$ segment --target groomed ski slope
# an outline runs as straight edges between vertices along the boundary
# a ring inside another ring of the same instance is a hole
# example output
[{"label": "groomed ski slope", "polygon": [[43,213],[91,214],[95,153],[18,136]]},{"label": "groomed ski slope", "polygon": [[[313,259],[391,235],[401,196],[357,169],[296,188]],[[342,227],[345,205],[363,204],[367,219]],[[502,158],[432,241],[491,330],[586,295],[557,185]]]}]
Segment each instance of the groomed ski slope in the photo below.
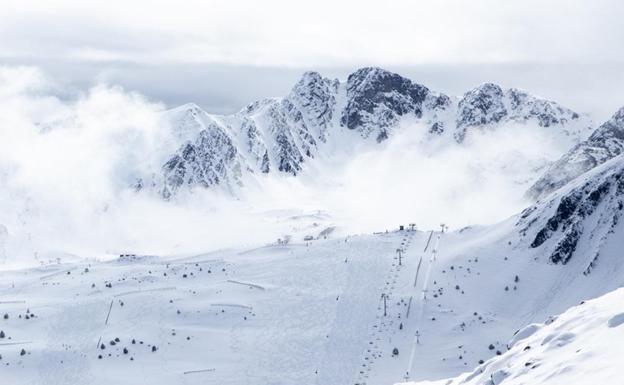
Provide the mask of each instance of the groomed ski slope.
[{"label": "groomed ski slope", "polygon": [[[351,383],[356,376],[365,341],[376,319],[380,292],[395,261],[397,249],[405,238],[404,233],[392,233],[283,246],[271,246],[245,251],[227,251],[178,260],[153,257],[128,257],[107,262],[89,262],[52,265],[29,269],[1,272],[0,327],[7,335],[0,342],[2,378],[11,384],[207,384],[320,384],[331,378],[333,383]],[[6,312],[10,319],[1,319]]]},{"label": "groomed ski slope", "polygon": [[[465,229],[457,232],[401,231],[263,247],[249,250],[227,250],[185,258],[137,256],[59,264],[0,272],[0,328],[6,335],[0,342],[2,378],[11,384],[315,384],[320,385],[383,384],[453,377],[507,350],[505,345],[513,332],[530,323],[542,321],[585,299],[595,297],[622,285],[623,270],[617,260],[617,245],[605,244],[602,261],[588,277],[582,274],[586,262],[573,260],[566,266],[548,264],[539,249],[527,249],[516,237],[513,218],[497,226]],[[402,250],[400,266],[397,249]]]}]

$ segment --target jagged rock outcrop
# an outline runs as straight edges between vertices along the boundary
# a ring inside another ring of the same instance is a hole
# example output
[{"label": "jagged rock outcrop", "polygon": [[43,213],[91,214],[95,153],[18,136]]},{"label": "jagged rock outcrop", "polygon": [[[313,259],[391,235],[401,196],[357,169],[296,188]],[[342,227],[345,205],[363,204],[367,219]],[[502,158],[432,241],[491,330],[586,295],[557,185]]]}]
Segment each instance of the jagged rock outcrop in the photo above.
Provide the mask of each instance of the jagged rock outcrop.
[{"label": "jagged rock outcrop", "polygon": [[193,142],[188,142],[170,159],[163,165],[164,183],[162,194],[167,199],[181,187],[199,185],[205,187],[220,185],[225,186],[229,189],[233,189],[235,185],[240,185],[241,165],[238,156],[238,151],[229,136],[216,124],[211,124],[205,129],[201,130],[197,139]]},{"label": "jagged rock outcrop", "polygon": [[486,125],[500,122],[508,113],[506,108],[503,102],[504,94],[502,90],[498,85],[487,83],[467,92],[458,104],[456,140],[462,141],[466,134],[466,129],[469,127]]},{"label": "jagged rock outcrop", "polygon": [[613,115],[610,120],[601,125],[588,139],[580,143],[565,154],[549,168],[546,172],[529,190],[527,194],[534,199],[539,199],[564,185],[571,180],[591,169],[623,153],[624,151],[624,107]]},{"label": "jagged rock outcrop", "polygon": [[293,88],[286,99],[285,107],[289,112],[294,123],[300,126],[300,130],[306,131],[307,134],[323,142],[327,141],[327,132],[332,123],[334,111],[336,103],[336,95],[340,83],[336,80],[331,80],[324,78],[317,72],[306,72]]},{"label": "jagged rock outcrop", "polygon": [[378,68],[368,67],[358,70],[349,76],[346,85],[346,95],[347,101],[346,106],[342,112],[341,124],[352,130],[358,130],[365,139],[373,134],[377,141],[381,142],[388,137],[388,129],[397,123],[400,117],[409,114],[421,119],[423,115],[425,101],[429,98],[429,108],[433,109],[446,108],[449,104],[449,97],[445,95],[436,96],[426,87],[401,76]]},{"label": "jagged rock outcrop", "polygon": [[500,86],[490,83],[487,83],[468,91],[458,103],[455,138],[459,142],[463,141],[470,127],[478,127],[509,122],[525,123],[533,120],[541,127],[559,126],[565,133],[570,134],[565,128],[566,124],[580,118],[579,114],[569,109],[563,107],[554,102],[538,98],[518,89],[503,90]]},{"label": "jagged rock outcrop", "polygon": [[[619,222],[624,208],[624,154],[609,161],[600,167],[585,174],[558,191],[547,202],[538,202],[523,212],[517,225],[521,228],[520,233],[530,239],[529,248],[546,248],[551,263],[567,264],[576,254],[579,243],[582,237],[593,240],[594,245],[603,243]],[[587,275],[598,261],[598,248],[587,250],[582,253],[581,258],[587,258],[588,253],[591,257],[584,271]]]},{"label": "jagged rock outcrop", "polygon": [[351,150],[361,143],[374,145],[389,138],[403,119],[424,124],[431,135],[454,137],[459,143],[463,140],[468,130],[514,121],[519,122],[535,121],[543,127],[557,126],[563,132],[571,120],[577,119],[579,115],[552,102],[546,101],[514,89],[505,91],[493,84],[485,84],[470,91],[460,100],[433,91],[400,75],[379,68],[367,67],[350,74],[346,82],[325,78],[316,72],[305,72],[286,97],[265,99],[250,104],[236,114],[224,116],[210,115],[192,103],[165,113],[178,144],[176,152],[168,156],[162,169],[163,181],[147,182],[145,176],[140,176],[141,185],[162,185],[163,196],[169,197],[182,186],[195,186],[210,187],[221,185],[231,191],[245,183],[247,177],[278,172],[297,175],[304,169],[304,164],[317,157],[321,147],[326,146],[334,151]]}]

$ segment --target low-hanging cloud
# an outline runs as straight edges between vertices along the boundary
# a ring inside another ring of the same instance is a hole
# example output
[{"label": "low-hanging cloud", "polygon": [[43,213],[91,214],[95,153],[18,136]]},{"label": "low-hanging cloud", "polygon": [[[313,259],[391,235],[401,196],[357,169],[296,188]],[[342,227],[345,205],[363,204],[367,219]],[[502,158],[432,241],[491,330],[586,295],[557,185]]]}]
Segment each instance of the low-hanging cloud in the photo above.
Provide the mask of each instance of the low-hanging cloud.
[{"label": "low-hanging cloud", "polygon": [[57,96],[63,89],[33,67],[5,67],[0,69],[0,246],[4,250],[0,257],[12,262],[43,262],[72,255],[79,257],[100,257],[128,252],[183,255],[225,248],[261,245],[290,233],[320,232],[325,226],[337,225],[342,233],[381,231],[414,221],[421,228],[432,228],[443,222],[455,227],[478,223],[493,223],[515,213],[524,206],[523,193],[542,167],[566,149],[548,130],[528,125],[510,125],[494,131],[473,132],[461,146],[444,138],[431,138],[419,123],[404,124],[382,145],[366,145],[307,164],[305,172],[297,178],[274,174],[246,187],[236,199],[214,190],[196,189],[169,202],[150,191],[136,192],[133,186],[138,176],[157,174],[167,155],[176,149],[176,142],[171,139],[171,129],[161,117],[165,107],[119,87],[101,84],[82,92],[67,100]]},{"label": "low-hanging cloud", "polygon": [[160,254],[185,254],[227,247],[258,244],[275,239],[289,230],[286,225],[273,221],[242,202],[215,191],[198,191],[171,202],[164,201],[154,192],[137,192],[134,187],[138,176],[150,176],[158,173],[167,156],[178,148],[171,129],[162,117],[164,106],[147,100],[139,94],[126,91],[119,87],[101,84],[79,93],[68,101],[57,97],[62,90],[37,69],[30,67],[2,67],[0,71],[0,231],[1,260],[16,262],[48,261],[75,255],[79,257],[100,257],[130,252]]},{"label": "low-hanging cloud", "polygon": [[304,205],[310,209],[316,207],[331,213],[337,222],[356,232],[370,232],[396,228],[400,224],[415,223],[422,229],[437,228],[441,222],[455,229],[474,224],[493,224],[517,213],[529,204],[524,193],[546,166],[566,151],[570,143],[561,140],[561,132],[533,124],[512,123],[494,130],[473,130],[461,145],[446,137],[431,137],[425,124],[411,123],[397,127],[390,139],[381,145],[354,149],[351,153],[333,156],[323,161],[327,164],[296,180],[282,178],[264,185],[266,196],[274,198],[273,205]]}]

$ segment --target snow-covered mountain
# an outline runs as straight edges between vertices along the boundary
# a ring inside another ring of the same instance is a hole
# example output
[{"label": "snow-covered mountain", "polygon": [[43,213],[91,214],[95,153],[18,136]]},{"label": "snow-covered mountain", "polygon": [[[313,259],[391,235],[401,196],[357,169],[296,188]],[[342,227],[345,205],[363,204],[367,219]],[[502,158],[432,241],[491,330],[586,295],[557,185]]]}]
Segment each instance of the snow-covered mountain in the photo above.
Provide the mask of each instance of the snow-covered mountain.
[{"label": "snow-covered mountain", "polygon": [[345,82],[325,78],[315,72],[306,72],[286,97],[262,100],[252,103],[236,114],[226,116],[212,115],[191,104],[168,111],[164,116],[180,140],[178,149],[170,155],[151,184],[158,186],[163,196],[168,198],[183,186],[218,186],[233,191],[244,184],[247,177],[275,172],[296,175],[304,170],[305,164],[320,156],[327,156],[327,151],[343,152],[363,144],[373,146],[388,139],[403,121],[416,122],[425,126],[432,137],[443,136],[451,138],[450,143],[461,143],[471,130],[491,129],[508,123],[533,124],[552,129],[570,147],[585,138],[589,133],[591,123],[588,118],[553,102],[538,98],[516,89],[504,90],[493,84],[484,84],[468,92],[461,98],[446,96],[401,76],[379,68],[366,67],[353,72]]},{"label": "snow-covered mountain", "polygon": [[583,135],[582,130],[589,127],[571,124],[580,119],[579,114],[554,102],[538,98],[520,90],[512,88],[505,90],[494,84],[486,83],[466,93],[458,103],[457,121],[457,128],[455,135],[459,141],[463,140],[468,129],[485,125],[506,123],[510,121],[524,123],[531,121],[537,122],[540,127],[556,127],[561,130],[563,135],[578,137]]},{"label": "snow-covered mountain", "polygon": [[[446,373],[458,374],[507,351],[506,342],[513,332],[530,323],[543,321],[586,299],[602,295],[623,285],[624,267],[620,254],[624,225],[620,218],[624,205],[623,191],[624,157],[619,156],[583,175],[549,196],[547,200],[534,204],[522,213],[496,225],[484,227],[469,227],[453,233],[442,234],[438,242],[425,247],[436,251],[421,253],[410,280],[398,278],[393,293],[395,299],[416,298],[415,293],[421,294],[415,312],[417,318],[408,320],[406,314],[397,312],[393,324],[400,323],[399,331],[390,329],[380,336],[384,347],[375,352],[373,369],[363,371],[361,382],[378,383],[385,377],[387,383],[399,382],[401,374],[404,379],[435,379],[449,377]],[[400,354],[389,354],[395,347]]]},{"label": "snow-covered mountain", "polygon": [[574,147],[550,167],[547,171],[530,189],[527,193],[533,198],[540,198],[562,186],[569,181],[600,164],[605,162],[622,153],[624,149],[624,108],[621,108],[606,122],[596,129],[589,138]]},{"label": "snow-covered mountain", "polygon": [[[585,300],[607,293],[623,285],[624,269],[621,256],[624,222],[619,220],[623,207],[624,154],[586,173],[523,212],[497,225],[464,228],[458,231],[391,231],[368,235],[326,237],[319,227],[309,226],[310,238],[293,232],[290,243],[284,241],[258,248],[222,250],[188,257],[125,255],[113,258],[60,260],[31,269],[1,270],[0,294],[2,309],[0,327],[7,341],[0,341],[4,377],[11,383],[34,383],[135,384],[139,379],[154,384],[188,383],[251,384],[281,383],[311,385],[382,384],[453,377],[478,366],[472,381],[487,380],[489,375],[504,369],[510,384],[515,376],[549,376],[561,357],[570,358],[568,350],[585,340],[578,333],[615,336],[621,319],[612,311],[589,318],[595,305],[585,304],[547,326],[523,329],[526,325],[544,321]],[[516,341],[534,329],[541,330],[514,345],[507,343],[516,330],[520,330]],[[547,354],[561,348],[563,356],[551,359]],[[540,343],[554,332],[556,342]],[[601,373],[612,378],[612,366]],[[612,330],[604,329],[611,319]],[[569,348],[556,345],[569,342]]]},{"label": "snow-covered mountain", "polygon": [[[548,251],[550,262],[566,264],[576,255],[580,255],[587,263],[585,274],[589,274],[598,262],[602,246],[609,237],[613,237],[614,229],[618,226],[624,205],[624,158],[617,157],[571,183],[556,193],[554,199],[538,203],[524,211],[518,224],[523,227],[522,234],[526,235],[532,229],[538,229],[529,247],[536,248],[545,247]],[[592,241],[590,246],[577,251],[578,246],[583,244],[582,238]]]},{"label": "snow-covered mountain", "polygon": [[518,330],[506,345],[507,351],[499,357],[495,357],[476,367],[474,371],[463,374],[455,378],[436,381],[426,381],[409,384],[416,385],[506,385],[535,384],[564,385],[571,384],[613,384],[621,382],[620,360],[624,353],[624,345],[618,342],[624,338],[624,313],[621,305],[624,300],[624,289],[618,289],[597,299],[585,302],[568,310],[562,314],[550,318],[543,323],[535,323]]}]

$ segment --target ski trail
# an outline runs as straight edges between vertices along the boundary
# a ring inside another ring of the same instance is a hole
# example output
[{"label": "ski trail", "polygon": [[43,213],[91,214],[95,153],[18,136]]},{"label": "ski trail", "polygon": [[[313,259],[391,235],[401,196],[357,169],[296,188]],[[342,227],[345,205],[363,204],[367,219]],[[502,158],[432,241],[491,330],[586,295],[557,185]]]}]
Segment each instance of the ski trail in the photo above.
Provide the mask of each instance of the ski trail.
[{"label": "ski trail", "polygon": [[[399,274],[407,264],[398,264],[399,258],[394,255],[392,264],[385,279],[385,284],[381,289],[378,296],[377,314],[374,323],[370,329],[367,340],[367,344],[360,358],[360,365],[356,374],[357,380],[349,382],[364,385],[369,381],[376,361],[382,358],[384,354],[386,339],[395,322],[390,313],[395,310],[392,304],[394,291],[399,277]],[[414,236],[415,232],[408,232],[401,240],[401,244],[399,248],[403,253],[407,250]],[[384,302],[384,296],[388,302],[387,305],[387,310]]]},{"label": "ski trail", "polygon": [[[421,299],[416,320],[416,330],[412,344],[408,366],[405,373],[405,380],[409,380],[417,346],[420,344],[420,337],[419,331],[426,304],[428,287],[431,274],[432,268],[437,258],[437,252],[443,231],[438,232],[436,237],[435,242],[428,261],[421,293]],[[425,250],[427,250],[429,244],[428,240]],[[417,274],[415,281],[415,287],[418,276]],[[430,234],[429,241],[431,238]],[[432,230],[431,234],[433,234]],[[419,268],[420,270],[420,263]]]}]

